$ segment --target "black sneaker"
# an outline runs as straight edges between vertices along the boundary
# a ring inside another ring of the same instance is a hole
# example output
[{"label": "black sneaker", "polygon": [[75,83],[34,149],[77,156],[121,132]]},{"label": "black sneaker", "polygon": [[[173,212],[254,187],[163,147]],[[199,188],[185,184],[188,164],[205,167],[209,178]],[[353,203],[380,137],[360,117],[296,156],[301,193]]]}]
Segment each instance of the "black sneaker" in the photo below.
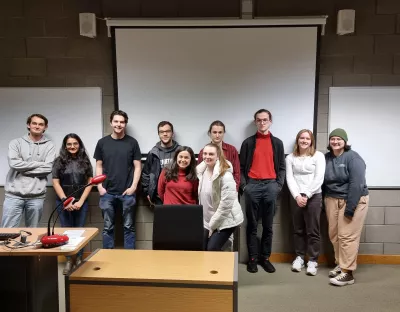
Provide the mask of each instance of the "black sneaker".
[{"label": "black sneaker", "polygon": [[330,283],[334,285],[339,286],[351,285],[355,283],[354,277],[353,276],[351,272],[343,272],[341,273],[335,277],[330,279]]},{"label": "black sneaker", "polygon": [[247,271],[251,273],[256,273],[258,272],[257,261],[256,262],[255,258],[251,258],[248,263],[247,266]]},{"label": "black sneaker", "polygon": [[260,264],[266,272],[270,273],[274,273],[276,270],[275,268],[267,258],[265,258],[260,260]]}]

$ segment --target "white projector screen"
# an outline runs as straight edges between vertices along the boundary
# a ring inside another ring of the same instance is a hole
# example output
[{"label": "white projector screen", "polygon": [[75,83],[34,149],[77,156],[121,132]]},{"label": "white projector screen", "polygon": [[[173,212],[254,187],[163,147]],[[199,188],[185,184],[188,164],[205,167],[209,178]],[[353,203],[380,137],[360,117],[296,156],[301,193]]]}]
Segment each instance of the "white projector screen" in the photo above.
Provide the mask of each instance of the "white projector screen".
[{"label": "white projector screen", "polygon": [[318,26],[266,27],[232,27],[122,28],[115,28],[116,62],[118,93],[118,107],[129,114],[128,133],[137,139],[143,154],[147,153],[159,140],[157,132],[157,124],[164,119],[173,123],[175,130],[175,138],[180,144],[192,147],[196,155],[209,140],[207,133],[210,123],[215,120],[222,120],[226,126],[225,141],[233,145],[239,150],[242,142],[245,138],[255,133],[256,129],[253,120],[253,113],[262,108],[270,110],[273,116],[272,134],[282,139],[286,153],[290,153],[298,130],[304,128],[314,130],[315,90]]},{"label": "white projector screen", "polygon": [[[35,113],[43,114],[49,121],[48,128],[45,133],[54,143],[56,148],[56,155],[58,155],[64,136],[70,133],[75,133],[79,135],[84,143],[92,163],[93,169],[95,169],[95,161],[93,157],[94,150],[98,140],[102,137],[103,130],[102,111],[102,93],[100,88],[94,87],[86,88],[0,88],[0,102],[1,106],[0,123],[2,126],[2,134],[0,138],[0,185],[4,185],[9,168],[7,156],[9,142],[28,133],[26,125],[27,117]],[[48,184],[51,185],[51,176],[49,176]]]},{"label": "white projector screen", "polygon": [[400,150],[398,146],[398,135],[400,132],[399,118],[400,114],[400,88],[396,87],[338,87],[334,88],[330,88],[329,103],[330,107],[329,112],[329,132],[336,128],[342,128],[346,130],[349,139],[348,143],[351,145],[353,150],[360,154],[366,163],[366,179],[367,185],[371,188],[396,188],[400,187],[400,167],[398,164]]}]

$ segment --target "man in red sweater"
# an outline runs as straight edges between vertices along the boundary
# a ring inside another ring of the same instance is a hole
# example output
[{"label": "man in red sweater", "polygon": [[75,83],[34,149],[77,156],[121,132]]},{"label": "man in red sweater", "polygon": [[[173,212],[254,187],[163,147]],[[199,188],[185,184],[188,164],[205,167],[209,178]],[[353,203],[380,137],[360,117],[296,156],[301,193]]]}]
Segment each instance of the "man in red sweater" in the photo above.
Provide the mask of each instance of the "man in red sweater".
[{"label": "man in red sweater", "polygon": [[[257,127],[257,133],[245,140],[242,144],[240,152],[240,170],[241,174],[240,191],[244,194],[246,205],[247,227],[246,231],[249,260],[247,267],[248,272],[255,273],[258,271],[257,262],[263,267],[266,272],[271,273],[275,272],[274,266],[270,263],[269,259],[271,252],[273,231],[272,227],[277,197],[283,186],[285,177],[285,160],[284,149],[282,141],[271,134],[269,130],[272,123],[272,115],[267,109],[260,109],[254,115],[254,121]],[[257,228],[259,216],[261,217],[263,229],[260,249],[257,237]]]}]

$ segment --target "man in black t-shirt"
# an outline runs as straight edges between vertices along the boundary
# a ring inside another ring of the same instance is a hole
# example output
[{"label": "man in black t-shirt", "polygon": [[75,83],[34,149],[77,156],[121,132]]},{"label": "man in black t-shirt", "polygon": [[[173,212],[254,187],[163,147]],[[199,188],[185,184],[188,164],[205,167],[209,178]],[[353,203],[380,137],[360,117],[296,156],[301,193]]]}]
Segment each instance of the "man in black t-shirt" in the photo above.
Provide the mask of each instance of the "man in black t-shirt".
[{"label": "man in black t-shirt", "polygon": [[118,202],[122,202],[123,216],[124,238],[124,245],[125,249],[135,249],[135,213],[134,209],[136,202],[136,196],[135,194],[141,173],[141,153],[137,140],[125,133],[128,118],[127,114],[123,111],[117,110],[112,113],[110,117],[110,123],[113,130],[112,134],[103,138],[98,141],[95,151],[94,156],[96,160],[96,175],[106,174],[107,178],[103,183],[98,185],[98,189],[100,196],[100,201],[99,205],[102,211],[104,221],[103,238],[103,249],[114,249],[114,231],[116,207]]}]

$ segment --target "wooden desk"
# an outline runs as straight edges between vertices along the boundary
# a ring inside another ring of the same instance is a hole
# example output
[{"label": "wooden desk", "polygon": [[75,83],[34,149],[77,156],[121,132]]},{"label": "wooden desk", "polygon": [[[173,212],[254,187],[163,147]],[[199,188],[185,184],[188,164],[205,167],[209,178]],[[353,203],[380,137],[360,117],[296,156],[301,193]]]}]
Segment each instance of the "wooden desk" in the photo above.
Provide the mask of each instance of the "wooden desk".
[{"label": "wooden desk", "polygon": [[199,312],[209,311],[228,312],[237,311],[237,291],[238,257],[237,253],[225,252],[131,250],[109,250],[101,249],[90,256],[85,262],[66,279],[67,297],[67,311],[76,312],[130,311],[141,312],[178,312],[182,311]]},{"label": "wooden desk", "polygon": [[[26,247],[18,249],[8,249],[4,244],[0,245],[0,295],[7,300],[2,300],[1,307],[1,311],[11,311],[15,312],[19,311],[40,312],[55,312],[59,311],[58,297],[58,265],[57,256],[61,255],[70,256],[75,255],[81,248],[85,247],[88,243],[98,232],[98,228],[58,228],[54,230],[59,235],[68,230],[86,230],[81,236],[86,238],[77,246],[67,249],[63,249],[60,247],[51,248],[47,249],[35,247]],[[31,232],[33,235],[27,237],[27,241],[32,242],[37,241],[39,237],[47,232],[47,228],[0,228],[0,232],[12,233],[24,230]],[[19,236],[14,240],[20,241]]]}]

